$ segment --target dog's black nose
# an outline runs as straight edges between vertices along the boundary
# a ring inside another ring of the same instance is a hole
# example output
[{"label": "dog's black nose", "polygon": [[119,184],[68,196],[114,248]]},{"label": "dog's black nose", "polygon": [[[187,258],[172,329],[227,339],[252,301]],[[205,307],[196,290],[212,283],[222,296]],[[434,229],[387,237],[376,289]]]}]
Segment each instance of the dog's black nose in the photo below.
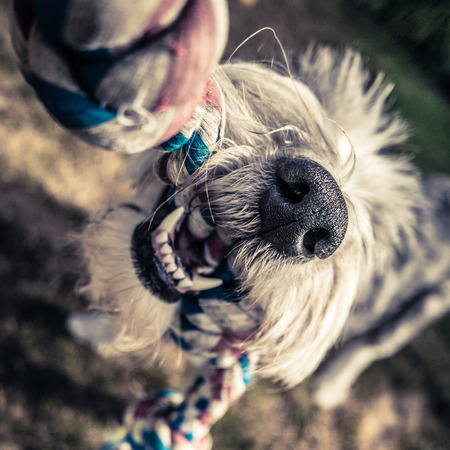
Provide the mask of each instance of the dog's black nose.
[{"label": "dog's black nose", "polygon": [[309,259],[315,256],[321,259],[327,258],[333,254],[342,242],[345,235],[348,223],[348,213],[344,197],[337,183],[328,171],[319,164],[308,159],[283,157],[275,161],[274,183],[262,196],[260,202],[261,228],[260,236],[272,245],[277,251],[286,256],[302,256]]}]

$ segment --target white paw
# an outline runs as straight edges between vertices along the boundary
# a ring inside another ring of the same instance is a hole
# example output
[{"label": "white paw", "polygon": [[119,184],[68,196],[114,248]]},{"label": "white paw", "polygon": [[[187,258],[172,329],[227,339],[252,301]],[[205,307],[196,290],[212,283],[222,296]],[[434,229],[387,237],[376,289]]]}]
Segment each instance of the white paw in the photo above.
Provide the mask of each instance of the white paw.
[{"label": "white paw", "polygon": [[103,343],[109,342],[113,339],[112,322],[110,315],[99,312],[93,313],[75,313],[70,315],[67,321],[67,328],[74,337],[82,343],[88,345],[97,350],[100,344]]}]

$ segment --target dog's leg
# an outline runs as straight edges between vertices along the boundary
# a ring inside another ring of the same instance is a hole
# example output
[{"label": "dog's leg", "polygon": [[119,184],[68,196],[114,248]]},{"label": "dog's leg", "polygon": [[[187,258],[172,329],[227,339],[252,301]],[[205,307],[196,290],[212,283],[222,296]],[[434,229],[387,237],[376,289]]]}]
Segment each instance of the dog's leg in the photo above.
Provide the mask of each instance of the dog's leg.
[{"label": "dog's leg", "polygon": [[450,311],[450,281],[446,281],[439,289],[423,293],[415,299],[401,316],[394,319],[396,323],[387,322],[381,326],[351,340],[338,350],[336,355],[328,360],[319,371],[314,381],[313,394],[313,401],[322,408],[330,408],[336,406],[344,401],[348,395],[351,387],[363,371],[376,361],[392,356],[397,352],[424,329]]}]

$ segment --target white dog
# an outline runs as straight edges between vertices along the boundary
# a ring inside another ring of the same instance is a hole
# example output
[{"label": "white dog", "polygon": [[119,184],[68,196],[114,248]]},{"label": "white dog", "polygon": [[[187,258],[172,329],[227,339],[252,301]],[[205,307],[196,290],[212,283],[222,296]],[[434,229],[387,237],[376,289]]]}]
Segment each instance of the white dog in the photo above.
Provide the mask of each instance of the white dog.
[{"label": "white dog", "polygon": [[[385,111],[385,100],[391,89],[379,77],[370,82],[359,55],[349,51],[339,55],[328,48],[318,48],[303,56],[300,73],[294,78],[275,73],[272,69],[252,64],[229,64],[216,69],[214,76],[222,90],[226,107],[224,133],[205,164],[193,175],[179,181],[172,200],[186,209],[168,231],[175,261],[174,272],[162,263],[157,248],[142,250],[135,245],[151,245],[142,237],[134,241],[132,236],[158,233],[166,199],[164,184],[154,178],[155,168],[161,155],[153,151],[131,157],[132,177],[138,182],[138,195],[129,203],[110,210],[89,226],[84,239],[92,276],[89,288],[97,308],[108,313],[108,332],[95,343],[102,352],[147,350],[150,355],[179,312],[178,300],[184,292],[203,290],[195,280],[197,274],[214,270],[205,256],[205,239],[190,236],[196,254],[189,254],[181,242],[189,219],[201,211],[210,211],[218,235],[226,244],[234,276],[232,289],[240,294],[240,305],[254,317],[258,327],[244,346],[252,354],[258,354],[258,372],[294,386],[314,371],[339,338],[340,349],[318,380],[317,401],[324,406],[342,401],[354,379],[374,360],[393,354],[423,327],[446,312],[450,306],[449,285],[448,209],[449,181],[442,179],[421,180],[407,159],[391,150],[408,139],[404,122]],[[90,337],[91,323],[80,332]],[[179,281],[172,275],[180,268],[183,272]],[[155,264],[150,273],[141,266]],[[204,288],[215,287],[213,281]]]}]

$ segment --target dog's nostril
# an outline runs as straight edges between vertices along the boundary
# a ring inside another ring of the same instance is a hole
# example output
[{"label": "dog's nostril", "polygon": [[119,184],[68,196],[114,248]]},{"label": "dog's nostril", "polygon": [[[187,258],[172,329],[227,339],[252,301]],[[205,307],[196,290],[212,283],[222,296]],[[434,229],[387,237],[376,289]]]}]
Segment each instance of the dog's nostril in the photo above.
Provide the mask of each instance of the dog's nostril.
[{"label": "dog's nostril", "polygon": [[302,202],[309,193],[310,189],[309,185],[307,181],[303,179],[296,180],[291,182],[285,181],[282,177],[278,177],[277,182],[281,193],[289,202],[294,203],[298,203]]},{"label": "dog's nostril", "polygon": [[303,240],[303,247],[307,254],[311,256],[320,256],[320,253],[327,244],[331,236],[330,232],[328,230],[321,228],[314,228],[305,233]]}]

